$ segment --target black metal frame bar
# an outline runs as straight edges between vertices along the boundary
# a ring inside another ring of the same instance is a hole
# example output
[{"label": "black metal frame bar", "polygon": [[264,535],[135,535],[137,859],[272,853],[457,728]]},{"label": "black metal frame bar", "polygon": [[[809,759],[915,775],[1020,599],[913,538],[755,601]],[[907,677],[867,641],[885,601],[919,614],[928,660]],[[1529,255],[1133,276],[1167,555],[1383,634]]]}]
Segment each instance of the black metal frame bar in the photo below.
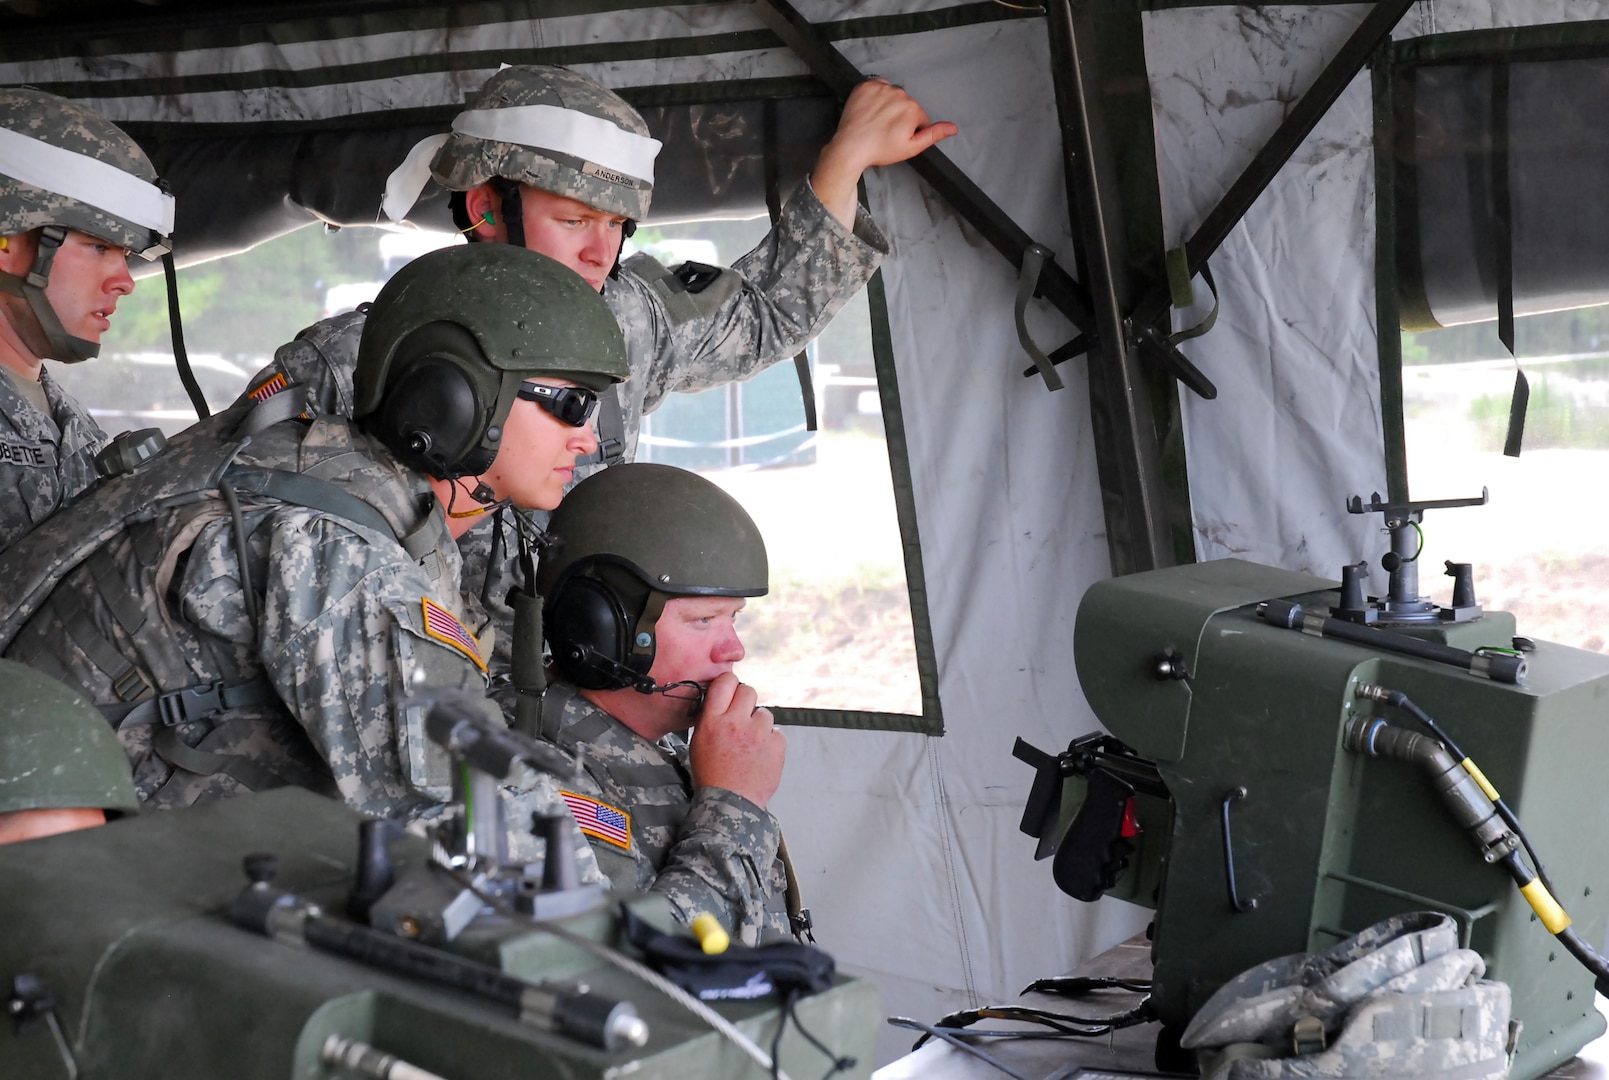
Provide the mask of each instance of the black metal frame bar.
[{"label": "black metal frame bar", "polygon": [[[1021,268],[1024,250],[1035,241],[937,148],[933,146],[909,162],[913,169],[949,202],[951,206],[1016,268]],[[842,101],[866,77],[812,24],[786,0],[755,0],[755,12],[776,35],[806,62],[814,74]],[[1088,334],[1096,321],[1087,291],[1053,260],[1044,263],[1036,293],[1057,307],[1076,327]]]},{"label": "black metal frame bar", "polygon": [[[1184,245],[1189,272],[1194,277],[1211,257],[1297,149],[1363,68],[1415,0],[1379,0],[1271,137]],[[1136,324],[1156,324],[1169,309],[1169,298],[1165,288],[1154,291],[1134,314]]]}]

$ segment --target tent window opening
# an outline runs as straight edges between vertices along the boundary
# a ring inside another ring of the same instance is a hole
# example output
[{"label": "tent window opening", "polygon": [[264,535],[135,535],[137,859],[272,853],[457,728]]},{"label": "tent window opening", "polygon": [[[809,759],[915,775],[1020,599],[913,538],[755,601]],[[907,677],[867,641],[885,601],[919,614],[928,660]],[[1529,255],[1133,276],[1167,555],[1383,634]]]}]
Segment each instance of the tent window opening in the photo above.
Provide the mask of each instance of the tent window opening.
[{"label": "tent window opening", "polygon": [[[177,276],[187,354],[213,412],[226,408],[243,391],[249,378],[271,360],[275,350],[311,324],[372,300],[390,274],[417,255],[462,238],[433,232],[356,227],[329,229],[313,223],[235,254],[180,269]],[[120,299],[96,361],[72,365],[49,364],[50,374],[86,406],[103,429],[113,434],[129,428],[158,427],[171,436],[193,422],[196,415],[175,373],[165,284],[159,272],[138,279],[134,293]]]},{"label": "tent window opening", "polygon": [[[923,712],[909,596],[873,355],[868,301],[864,291],[853,298],[807,350],[819,429],[807,430],[796,366],[782,361],[751,379],[696,393],[674,394],[644,419],[636,458],[694,469],[719,484],[744,505],[766,536],[772,584],[768,596],[751,599],[738,623],[747,653],[739,671],[766,701],[790,708],[919,715]],[[763,217],[643,227],[629,243],[672,267],[686,260],[727,266],[764,237],[769,221]]]},{"label": "tent window opening", "polygon": [[[748,653],[740,672],[770,702],[789,710],[831,710],[884,717],[853,726],[884,726],[924,714],[909,597],[873,353],[868,299],[862,291],[807,349],[820,430],[807,431],[796,366],[784,360],[750,380],[696,393],[676,393],[644,419],[637,458],[696,470],[722,485],[754,515],[766,538],[771,564],[771,593],[750,601],[739,625]],[[188,353],[214,411],[231,403],[279,346],[310,324],[373,299],[388,276],[416,255],[461,238],[446,232],[354,226],[333,231],[314,224],[238,253],[180,270],[178,277]],[[119,304],[98,360],[83,365],[50,364],[50,371],[111,432],[156,426],[172,436],[195,420],[174,370],[164,285],[160,275],[143,279]],[[769,222],[763,217],[641,227],[627,249],[648,252],[670,267],[688,261],[728,266],[762,239]]]},{"label": "tent window opening", "polygon": [[[1393,45],[1385,103],[1390,141],[1385,143],[1381,250],[1394,252],[1392,289],[1401,338],[1381,345],[1400,349],[1401,462],[1413,500],[1472,497],[1489,488],[1488,506],[1427,512],[1421,586],[1445,603],[1452,581],[1428,570],[1448,560],[1475,564],[1477,597],[1485,608],[1514,611],[1522,635],[1609,652],[1609,600],[1601,591],[1609,560],[1603,549],[1609,503],[1601,494],[1601,478],[1609,462],[1609,200],[1603,198],[1609,167],[1609,24],[1575,22],[1566,28],[1552,26],[1411,40]],[[1517,366],[1527,377],[1529,396],[1520,455],[1504,456]],[[1505,308],[1512,320],[1514,355],[1499,338]]]}]

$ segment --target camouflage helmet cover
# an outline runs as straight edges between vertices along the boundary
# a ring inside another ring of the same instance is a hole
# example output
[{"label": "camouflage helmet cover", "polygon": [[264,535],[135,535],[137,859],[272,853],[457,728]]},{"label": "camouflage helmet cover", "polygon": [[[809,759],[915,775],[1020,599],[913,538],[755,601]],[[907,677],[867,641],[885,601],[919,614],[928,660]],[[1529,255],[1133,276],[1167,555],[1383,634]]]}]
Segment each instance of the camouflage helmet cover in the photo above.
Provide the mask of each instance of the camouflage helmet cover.
[{"label": "camouflage helmet cover", "polygon": [[670,596],[760,596],[769,589],[766,545],[758,527],[740,503],[713,482],[693,472],[659,463],[621,464],[591,475],[569,492],[551,518],[548,529],[551,545],[539,562],[537,591],[549,602],[567,577],[600,563],[623,567],[651,590]]},{"label": "camouflage helmet cover", "polygon": [[[0,235],[13,235],[51,224],[73,229],[150,258],[167,248],[171,230],[172,198],[156,189],[157,173],[143,150],[126,133],[91,109],[55,95],[26,88],[0,89],[0,166]],[[76,195],[20,179],[15,172],[33,173],[40,168],[39,143],[75,155],[86,174],[75,178]],[[104,180],[108,166],[136,180],[134,201],[153,209],[141,214],[144,223],[101,203],[115,201]]]},{"label": "camouflage helmet cover", "polygon": [[[581,155],[509,141],[479,137],[456,130],[434,156],[430,174],[449,191],[466,191],[498,176],[581,202],[594,208],[638,221],[647,216],[653,187],[651,164],[647,176],[633,175]],[[505,67],[493,76],[469,105],[468,112],[543,105],[606,121],[621,131],[653,142],[642,116],[619,95],[587,77],[564,68],[548,66]]]},{"label": "camouflage helmet cover", "polygon": [[131,781],[129,764],[113,730],[101,713],[76,692],[46,675],[10,660],[0,660],[0,813],[45,809],[93,808],[136,812],[139,806]]}]

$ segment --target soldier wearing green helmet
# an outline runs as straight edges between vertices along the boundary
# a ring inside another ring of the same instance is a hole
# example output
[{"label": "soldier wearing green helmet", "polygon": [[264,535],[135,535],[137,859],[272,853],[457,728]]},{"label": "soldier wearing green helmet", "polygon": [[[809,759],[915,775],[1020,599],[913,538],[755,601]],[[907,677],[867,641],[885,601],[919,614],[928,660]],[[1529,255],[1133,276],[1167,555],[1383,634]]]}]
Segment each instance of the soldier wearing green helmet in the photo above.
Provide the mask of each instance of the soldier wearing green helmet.
[{"label": "soldier wearing green helmet", "polygon": [[777,820],[765,807],[780,783],[787,743],[751,687],[741,684],[732,670],[745,653],[734,622],[747,600],[769,589],[765,542],[754,522],[732,497],[700,475],[661,464],[623,464],[587,478],[569,494],[550,520],[549,547],[537,576],[556,679],[544,695],[536,734],[582,762],[580,775],[559,793],[589,839],[600,868],[617,889],[661,892],[685,923],[707,912],[739,939],[753,945],[769,932],[807,932],[808,914],[799,909]]},{"label": "soldier wearing green helmet", "polygon": [[107,812],[135,812],[138,807],[127,761],[105,718],[82,697],[48,677],[15,662],[0,660],[0,845],[104,824]]},{"label": "soldier wearing green helmet", "polygon": [[168,248],[174,201],[159,185],[154,168],[138,145],[117,127],[82,105],[34,89],[0,89],[0,550],[87,487],[96,477],[93,458],[109,439],[84,408],[49,377],[42,364],[45,358],[70,363],[93,358],[120,298],[135,288],[125,260],[134,254],[153,259]]},{"label": "soldier wearing green helmet", "polygon": [[0,594],[25,598],[16,612],[0,615],[0,650],[81,689],[112,721],[134,762],[136,789],[149,806],[183,805],[291,782],[337,796],[366,814],[409,817],[429,812],[451,795],[446,757],[424,740],[421,706],[410,700],[419,685],[485,693],[485,616],[462,600],[455,537],[492,505],[548,510],[556,506],[580,456],[597,447],[588,420],[598,393],[627,373],[619,331],[599,297],[568,270],[539,254],[505,246],[465,246],[434,252],[406,266],[381,291],[361,341],[352,419],[328,414],[309,418],[302,393],[282,380],[174,438],[164,452],[130,472],[107,480],[0,555]]}]

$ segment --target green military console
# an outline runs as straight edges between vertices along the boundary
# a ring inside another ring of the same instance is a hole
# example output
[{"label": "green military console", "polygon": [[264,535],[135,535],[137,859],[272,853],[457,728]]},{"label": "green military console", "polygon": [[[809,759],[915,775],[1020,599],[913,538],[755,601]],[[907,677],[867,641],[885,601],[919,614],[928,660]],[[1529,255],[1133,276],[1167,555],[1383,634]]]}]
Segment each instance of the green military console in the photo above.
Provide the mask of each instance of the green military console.
[{"label": "green military console", "polygon": [[[97,828],[0,848],[0,970],[14,1024],[0,1036],[0,1075],[8,1080],[205,1078],[302,1080],[357,1076],[491,1080],[495,1078],[759,1078],[769,1072],[681,1005],[590,950],[510,916],[478,914],[431,966],[448,968],[465,954],[495,963],[520,981],[487,975],[490,965],[457,988],[240,926],[232,913],[249,884],[242,862],[266,852],[277,856],[277,867],[255,857],[254,874],[326,913],[343,914],[358,874],[359,817],[340,804],[298,789],[284,789],[189,809],[131,817]],[[776,1051],[780,1068],[797,1076],[821,1076],[834,1062],[801,1035],[800,1024],[837,1056],[859,1059],[854,1077],[870,1073],[879,1011],[873,986],[840,976],[829,990],[798,1000]],[[719,1012],[759,1046],[769,1048],[783,1015],[776,998],[719,1003]],[[556,921],[570,935],[623,949],[620,902],[600,902]],[[426,841],[405,835],[390,845],[399,873],[430,861]],[[629,900],[633,913],[664,930],[673,929],[667,908],[654,897]],[[497,998],[511,984],[524,988],[516,999]]]},{"label": "green military console", "polygon": [[[1606,1029],[1594,1005],[1594,975],[1571,956],[1602,948],[1609,914],[1609,841],[1600,776],[1609,755],[1609,656],[1517,637],[1511,614],[1479,611],[1464,566],[1451,608],[1362,599],[1352,566],[1342,584],[1234,559],[1105,580],[1088,590],[1077,616],[1074,653],[1082,688],[1109,735],[1085,736],[1056,758],[1019,743],[1018,756],[1040,768],[1023,830],[1041,838],[1039,857],[1056,856],[1057,883],[1082,900],[1109,893],[1153,907],[1154,1005],[1158,1016],[1176,1035],[1214,991],[1246,968],[1278,956],[1322,949],[1388,915],[1426,909],[1451,914],[1465,943],[1486,958],[1488,977],[1510,984],[1513,1017],[1524,1023],[1511,1075],[1524,1080],[1553,1069]],[[1547,867],[1520,895],[1526,873],[1518,839],[1528,839]],[[1524,834],[1491,813],[1499,794]],[[1420,757],[1391,749],[1412,743]]]}]

